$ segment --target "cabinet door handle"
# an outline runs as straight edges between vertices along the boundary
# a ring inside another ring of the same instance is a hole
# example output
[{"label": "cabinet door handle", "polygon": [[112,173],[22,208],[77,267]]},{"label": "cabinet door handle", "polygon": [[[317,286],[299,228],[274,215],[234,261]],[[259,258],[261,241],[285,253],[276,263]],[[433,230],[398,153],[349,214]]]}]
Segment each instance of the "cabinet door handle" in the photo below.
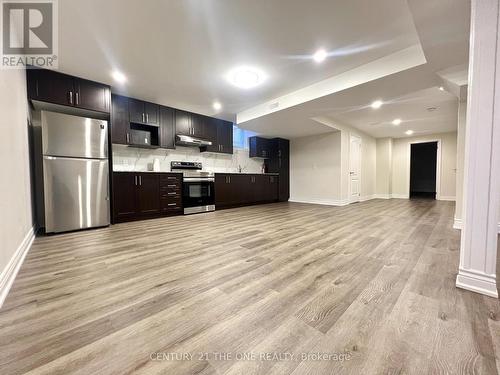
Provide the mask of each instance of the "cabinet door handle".
[{"label": "cabinet door handle", "polygon": [[168,176],[167,179],[172,180],[174,180],[178,178],[176,177]]},{"label": "cabinet door handle", "polygon": [[169,206],[176,206],[176,203],[168,203],[170,204],[166,204]]},{"label": "cabinet door handle", "polygon": [[73,104],[73,92],[71,91],[69,91],[69,103],[72,104]]},{"label": "cabinet door handle", "polygon": [[139,185],[142,186],[142,176],[139,176]]},{"label": "cabinet door handle", "polygon": [[146,122],[149,123],[149,114],[146,114]]},{"label": "cabinet door handle", "polygon": [[75,94],[75,99],[76,105],[79,105],[79,94],[77,91]]},{"label": "cabinet door handle", "polygon": [[137,186],[137,175],[135,175],[134,178],[135,186]]},{"label": "cabinet door handle", "polygon": [[126,134],[126,143],[129,144],[130,142],[130,136],[128,132]]},{"label": "cabinet door handle", "polygon": [[167,195],[176,195],[176,193],[174,192],[169,192],[171,193],[167,193]]},{"label": "cabinet door handle", "polygon": [[173,184],[175,185],[167,185],[167,187],[177,187],[177,185]]}]

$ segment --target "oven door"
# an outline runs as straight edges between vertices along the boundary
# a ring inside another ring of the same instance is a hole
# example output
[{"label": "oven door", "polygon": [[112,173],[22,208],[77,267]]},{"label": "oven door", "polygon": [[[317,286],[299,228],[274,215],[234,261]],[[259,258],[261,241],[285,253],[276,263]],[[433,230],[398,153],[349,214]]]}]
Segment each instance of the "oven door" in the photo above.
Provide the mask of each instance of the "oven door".
[{"label": "oven door", "polygon": [[[185,213],[194,213],[194,211],[199,212],[213,210],[212,205],[213,207],[215,203],[214,186],[214,182],[212,179],[210,180],[193,179],[193,180],[185,178],[183,182],[183,206],[185,210]],[[206,207],[200,211],[192,210],[189,209],[196,207]],[[206,206],[210,206],[208,210]]]}]

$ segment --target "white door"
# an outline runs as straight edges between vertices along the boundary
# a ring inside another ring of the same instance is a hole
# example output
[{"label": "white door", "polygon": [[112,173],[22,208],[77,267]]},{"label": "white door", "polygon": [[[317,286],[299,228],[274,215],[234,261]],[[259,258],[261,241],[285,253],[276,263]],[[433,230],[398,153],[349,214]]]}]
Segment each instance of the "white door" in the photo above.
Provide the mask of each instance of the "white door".
[{"label": "white door", "polygon": [[361,176],[361,138],[351,135],[350,139],[349,158],[349,202],[358,202],[360,198]]}]

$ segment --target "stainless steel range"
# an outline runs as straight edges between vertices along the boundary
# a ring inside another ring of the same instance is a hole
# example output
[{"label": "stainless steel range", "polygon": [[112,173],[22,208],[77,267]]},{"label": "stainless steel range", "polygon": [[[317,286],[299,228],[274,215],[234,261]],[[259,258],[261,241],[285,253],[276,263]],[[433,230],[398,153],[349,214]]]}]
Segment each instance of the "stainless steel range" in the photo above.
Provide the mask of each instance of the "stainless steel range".
[{"label": "stainless steel range", "polygon": [[198,162],[191,162],[171,161],[171,172],[183,172],[183,184],[182,195],[184,211],[184,214],[189,214],[213,211],[215,210],[215,202],[214,187],[215,175],[211,172],[202,171],[202,164]]}]

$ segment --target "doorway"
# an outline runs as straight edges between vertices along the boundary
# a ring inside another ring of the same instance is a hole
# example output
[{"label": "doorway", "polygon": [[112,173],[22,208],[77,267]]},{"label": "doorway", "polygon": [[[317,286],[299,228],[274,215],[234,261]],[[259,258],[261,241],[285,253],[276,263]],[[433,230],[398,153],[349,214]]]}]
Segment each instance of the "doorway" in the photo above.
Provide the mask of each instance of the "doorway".
[{"label": "doorway", "polygon": [[361,184],[361,138],[353,135],[350,136],[349,159],[349,203],[360,202]]},{"label": "doorway", "polygon": [[438,144],[437,140],[432,142],[412,143],[410,151],[410,181],[409,198],[421,198],[436,199],[438,190],[437,188],[438,164]]}]

